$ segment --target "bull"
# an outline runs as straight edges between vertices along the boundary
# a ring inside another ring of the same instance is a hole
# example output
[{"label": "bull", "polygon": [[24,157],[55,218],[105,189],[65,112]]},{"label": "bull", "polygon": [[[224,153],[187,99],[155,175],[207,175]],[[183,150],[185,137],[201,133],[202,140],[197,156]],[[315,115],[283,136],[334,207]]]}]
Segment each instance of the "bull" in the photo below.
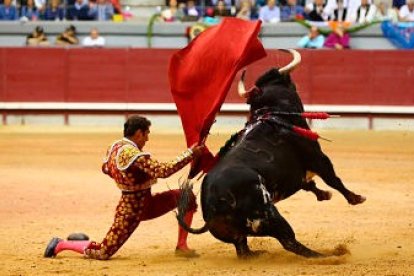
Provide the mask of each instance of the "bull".
[{"label": "bull", "polygon": [[324,154],[318,141],[310,139],[303,135],[311,132],[305,118],[296,115],[304,112],[303,105],[290,76],[290,72],[300,64],[301,56],[296,50],[286,50],[293,56],[293,60],[283,68],[273,68],[259,77],[254,87],[246,91],[243,80],[244,72],[239,83],[239,95],[244,98],[250,106],[250,116],[244,130],[240,132],[225,154],[203,179],[201,187],[201,201],[203,217],[206,225],[197,229],[192,228],[184,223],[183,216],[186,206],[186,198],[190,195],[191,184],[183,188],[177,218],[180,224],[190,233],[199,234],[209,231],[216,238],[224,242],[234,244],[238,257],[244,258],[259,254],[250,250],[247,241],[247,236],[270,236],[276,238],[286,250],[305,257],[319,257],[324,255],[307,247],[296,240],[294,230],[278,211],[273,203],[287,198],[302,189],[313,192],[319,200],[328,200],[332,196],[329,192],[318,189],[312,179],[308,177],[310,173],[318,175],[326,184],[340,192],[350,204],[355,205],[365,202],[365,197],[348,190],[336,174],[329,158]]}]

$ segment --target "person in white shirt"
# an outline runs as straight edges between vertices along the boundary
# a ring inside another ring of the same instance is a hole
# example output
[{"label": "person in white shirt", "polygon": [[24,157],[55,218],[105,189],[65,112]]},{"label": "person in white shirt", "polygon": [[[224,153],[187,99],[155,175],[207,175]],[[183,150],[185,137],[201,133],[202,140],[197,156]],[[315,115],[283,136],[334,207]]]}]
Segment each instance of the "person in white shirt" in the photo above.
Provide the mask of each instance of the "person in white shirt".
[{"label": "person in white shirt", "polygon": [[310,21],[320,21],[318,22],[328,21],[328,20],[330,16],[333,11],[333,3],[335,3],[331,1],[319,0],[313,0],[307,4],[304,8],[307,15],[307,19]]},{"label": "person in white shirt", "polygon": [[406,3],[406,5],[404,5],[400,8],[399,15],[399,20],[402,21],[414,21],[414,0],[407,0]]},{"label": "person in white shirt", "polygon": [[274,0],[267,0],[267,5],[264,6],[260,8],[259,15],[259,19],[263,22],[272,23],[276,23],[280,22],[280,8],[276,5],[276,1]]},{"label": "person in white shirt", "polygon": [[349,10],[347,7],[348,1],[346,0],[334,0],[334,2],[328,0],[327,3],[327,7],[331,8],[330,9],[329,16],[329,20],[341,22],[349,22],[350,18],[350,15]]},{"label": "person in white shirt", "polygon": [[37,9],[40,10],[44,9],[46,7],[47,1],[48,0],[34,0],[34,3]]},{"label": "person in white shirt", "polygon": [[398,13],[396,9],[391,8],[392,2],[391,0],[391,6],[388,0],[378,0],[380,1],[376,4],[377,8],[377,10],[374,19],[375,20],[383,21],[390,20],[393,22],[397,22],[398,20]]},{"label": "person in white shirt", "polygon": [[104,38],[101,36],[99,36],[99,33],[97,29],[96,28],[92,28],[90,32],[90,35],[84,38],[82,42],[82,45],[86,47],[101,47],[105,46],[105,38]]},{"label": "person in white shirt", "polygon": [[[355,15],[357,11],[357,10],[361,4],[361,0],[345,0],[344,3],[344,4],[347,8],[348,13],[350,16],[351,17]],[[355,20],[355,17],[354,18]]]},{"label": "person in white shirt", "polygon": [[358,24],[362,24],[371,22],[374,18],[376,13],[376,7],[374,4],[370,4],[370,0],[361,0],[361,3],[357,9],[352,15],[351,18],[351,22],[357,23]]}]

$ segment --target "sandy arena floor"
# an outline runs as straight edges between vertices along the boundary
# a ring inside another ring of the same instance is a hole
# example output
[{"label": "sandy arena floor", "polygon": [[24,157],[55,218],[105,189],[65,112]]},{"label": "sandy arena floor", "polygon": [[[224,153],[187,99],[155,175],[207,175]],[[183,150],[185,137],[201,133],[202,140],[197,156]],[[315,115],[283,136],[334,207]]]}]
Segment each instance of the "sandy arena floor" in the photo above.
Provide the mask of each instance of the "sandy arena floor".
[{"label": "sandy arena floor", "polygon": [[[353,132],[323,131],[323,136],[333,139],[333,143],[321,141],[323,149],[331,158],[338,174],[350,189],[367,196],[367,202],[358,206],[350,206],[338,192],[334,191],[332,201],[318,203],[313,195],[303,191],[276,205],[295,230],[298,240],[315,250],[330,252],[337,246],[349,250],[349,254],[321,259],[306,259],[285,251],[277,241],[270,238],[250,238],[251,249],[268,250],[266,254],[248,261],[238,260],[233,246],[216,241],[209,233],[190,236],[189,242],[202,256],[197,259],[184,259],[174,256],[177,224],[173,212],[153,221],[142,223],[130,239],[110,261],[87,260],[73,252],[64,252],[54,259],[43,259],[44,248],[52,236],[66,237],[71,232],[83,231],[99,242],[110,227],[113,217],[113,212],[120,194],[112,181],[100,172],[100,164],[107,145],[120,137],[115,131],[98,129],[93,130],[66,128],[0,127],[0,187],[1,191],[0,210],[0,275],[45,275],[49,274],[96,275],[312,275],[414,275],[414,202],[411,195],[414,184],[414,132]],[[184,137],[178,134],[157,134],[154,130],[146,149],[160,160],[167,161],[184,149]],[[179,178],[185,176],[185,170],[166,180],[160,180],[154,191],[176,188]],[[228,138],[229,134],[214,134],[209,139],[209,144],[214,151]],[[196,213],[194,226],[202,225],[201,213]],[[320,188],[331,190],[320,180],[316,179]],[[199,183],[194,190],[199,190]]]}]

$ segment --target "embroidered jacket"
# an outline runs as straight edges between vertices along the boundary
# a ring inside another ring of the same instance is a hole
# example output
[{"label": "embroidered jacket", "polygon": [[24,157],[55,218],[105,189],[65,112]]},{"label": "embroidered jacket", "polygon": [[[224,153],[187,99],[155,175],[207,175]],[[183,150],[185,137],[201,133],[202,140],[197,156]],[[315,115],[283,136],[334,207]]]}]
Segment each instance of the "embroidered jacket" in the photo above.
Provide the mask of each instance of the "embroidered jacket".
[{"label": "embroidered jacket", "polygon": [[159,162],[151,158],[150,153],[141,151],[135,143],[124,137],[123,139],[115,142],[109,148],[101,170],[114,179],[118,187],[123,191],[135,191],[148,189],[152,185],[156,183],[157,178],[166,178],[173,174],[182,168],[192,160],[192,152],[189,148],[173,160],[169,162]]}]

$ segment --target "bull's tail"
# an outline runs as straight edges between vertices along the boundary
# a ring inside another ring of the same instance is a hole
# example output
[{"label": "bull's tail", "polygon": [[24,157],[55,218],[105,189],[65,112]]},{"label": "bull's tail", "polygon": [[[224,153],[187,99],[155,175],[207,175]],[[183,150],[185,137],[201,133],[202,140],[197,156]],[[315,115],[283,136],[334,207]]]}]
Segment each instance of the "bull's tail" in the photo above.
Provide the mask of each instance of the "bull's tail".
[{"label": "bull's tail", "polygon": [[207,232],[209,228],[207,222],[200,228],[196,229],[192,228],[185,223],[183,219],[183,217],[178,214],[177,215],[177,219],[180,226],[186,231],[193,234],[201,234]]},{"label": "bull's tail", "polygon": [[193,191],[192,193],[193,186],[188,179],[187,179],[184,183],[180,185],[180,196],[177,207],[178,211],[176,216],[179,224],[183,229],[190,233],[195,234],[200,234],[204,233],[208,231],[209,227],[207,222],[200,228],[196,229],[192,228],[184,222],[184,217],[187,211],[189,200],[190,202],[190,197],[194,196],[193,195]]}]

